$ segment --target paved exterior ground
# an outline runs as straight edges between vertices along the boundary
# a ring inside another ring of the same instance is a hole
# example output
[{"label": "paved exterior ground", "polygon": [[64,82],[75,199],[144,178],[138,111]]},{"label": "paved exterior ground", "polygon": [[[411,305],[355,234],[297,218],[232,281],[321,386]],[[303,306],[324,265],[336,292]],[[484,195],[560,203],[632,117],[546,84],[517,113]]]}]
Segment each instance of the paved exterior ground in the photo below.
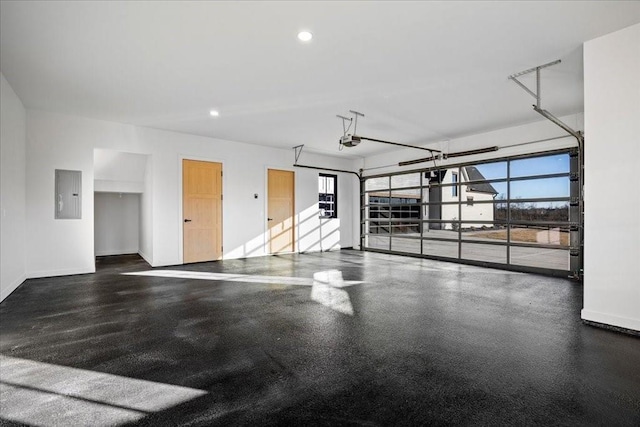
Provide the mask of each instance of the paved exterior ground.
[{"label": "paved exterior ground", "polygon": [[[511,246],[510,263],[517,266],[523,266],[570,271],[568,247],[561,247],[554,249],[539,247],[521,247]],[[411,254],[420,254],[452,258],[458,258],[458,242],[434,240],[423,240],[421,250],[421,241],[412,237],[419,237],[419,234],[401,234],[392,236],[391,247],[393,251]],[[481,237],[482,232],[473,232],[463,235],[463,239],[477,243],[462,243],[462,258],[476,261],[503,264],[507,264],[507,246],[495,245],[499,240]],[[376,249],[389,250],[389,235],[369,235],[366,247]],[[431,230],[425,233],[425,238],[438,238],[457,239],[459,233],[445,230]]]},{"label": "paved exterior ground", "polygon": [[640,425],[640,338],[584,325],[580,320],[583,286],[568,280],[390,255],[345,250],[331,253],[278,256],[152,269],[137,256],[99,258],[97,274],[28,280],[0,305],[0,424],[57,426],[100,425],[190,426],[239,425]]}]

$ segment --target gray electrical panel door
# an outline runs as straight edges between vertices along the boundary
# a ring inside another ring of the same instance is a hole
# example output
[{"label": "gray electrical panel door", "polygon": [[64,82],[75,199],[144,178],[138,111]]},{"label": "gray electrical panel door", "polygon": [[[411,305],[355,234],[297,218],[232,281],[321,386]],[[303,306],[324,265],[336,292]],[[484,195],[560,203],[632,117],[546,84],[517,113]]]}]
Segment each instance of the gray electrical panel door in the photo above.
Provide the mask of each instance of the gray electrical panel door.
[{"label": "gray electrical panel door", "polygon": [[81,219],[81,182],[82,178],[81,171],[63,170],[55,169],[55,219]]}]

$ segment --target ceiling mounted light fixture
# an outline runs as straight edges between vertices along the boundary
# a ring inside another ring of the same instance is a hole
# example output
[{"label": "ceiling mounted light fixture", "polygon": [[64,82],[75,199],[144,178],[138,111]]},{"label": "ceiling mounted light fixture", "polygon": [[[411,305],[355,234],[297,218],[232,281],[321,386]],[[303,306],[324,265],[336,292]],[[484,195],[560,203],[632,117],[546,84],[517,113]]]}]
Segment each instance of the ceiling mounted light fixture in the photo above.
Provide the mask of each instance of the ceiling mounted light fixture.
[{"label": "ceiling mounted light fixture", "polygon": [[300,41],[306,42],[310,41],[313,37],[313,35],[311,32],[307,31],[300,31],[297,36]]},{"label": "ceiling mounted light fixture", "polygon": [[217,117],[219,116],[219,112],[216,110],[210,110],[210,112],[209,112],[212,117]]}]

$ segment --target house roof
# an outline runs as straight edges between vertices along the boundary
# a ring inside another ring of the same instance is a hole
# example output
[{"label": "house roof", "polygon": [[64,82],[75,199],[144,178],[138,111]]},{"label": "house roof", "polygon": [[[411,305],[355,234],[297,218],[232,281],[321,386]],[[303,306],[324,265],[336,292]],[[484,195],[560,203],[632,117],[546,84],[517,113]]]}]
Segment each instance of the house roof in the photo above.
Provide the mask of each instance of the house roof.
[{"label": "house roof", "polygon": [[464,168],[468,181],[477,181],[467,185],[467,191],[472,192],[494,194],[498,194],[494,187],[488,182],[481,182],[487,180],[482,173],[474,166],[466,166]]}]

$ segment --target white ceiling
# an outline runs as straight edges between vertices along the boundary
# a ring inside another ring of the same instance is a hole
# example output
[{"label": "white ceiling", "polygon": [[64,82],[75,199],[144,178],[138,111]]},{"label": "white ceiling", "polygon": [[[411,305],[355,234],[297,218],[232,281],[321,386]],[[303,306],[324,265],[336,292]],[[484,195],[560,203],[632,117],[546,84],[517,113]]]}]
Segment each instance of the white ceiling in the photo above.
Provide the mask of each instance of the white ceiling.
[{"label": "white ceiling", "polygon": [[[26,107],[226,139],[287,148],[304,143],[307,150],[342,156],[362,156],[390,148],[370,141],[339,153],[337,142],[343,127],[336,114],[346,114],[353,109],[367,114],[359,123],[358,135],[412,144],[435,142],[541,119],[530,107],[534,99],[507,79],[507,75],[560,58],[564,62],[543,71],[543,103],[557,116],[583,111],[581,43],[640,21],[640,2],[589,1],[585,2],[380,2],[4,2],[0,5],[0,68]],[[302,28],[311,31],[315,38],[305,45],[295,37]],[[219,118],[209,117],[210,108],[220,110]]]}]

